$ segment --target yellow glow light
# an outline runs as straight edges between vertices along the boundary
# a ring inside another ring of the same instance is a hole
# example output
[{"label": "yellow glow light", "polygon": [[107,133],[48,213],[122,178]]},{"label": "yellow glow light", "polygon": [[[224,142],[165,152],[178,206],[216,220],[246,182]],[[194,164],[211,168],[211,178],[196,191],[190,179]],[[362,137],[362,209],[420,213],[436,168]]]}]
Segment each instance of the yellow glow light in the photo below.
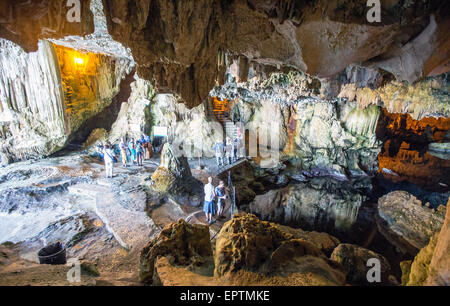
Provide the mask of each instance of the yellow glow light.
[{"label": "yellow glow light", "polygon": [[79,65],[83,65],[84,64],[84,60],[81,58],[75,57],[74,61],[75,59],[75,64]]}]

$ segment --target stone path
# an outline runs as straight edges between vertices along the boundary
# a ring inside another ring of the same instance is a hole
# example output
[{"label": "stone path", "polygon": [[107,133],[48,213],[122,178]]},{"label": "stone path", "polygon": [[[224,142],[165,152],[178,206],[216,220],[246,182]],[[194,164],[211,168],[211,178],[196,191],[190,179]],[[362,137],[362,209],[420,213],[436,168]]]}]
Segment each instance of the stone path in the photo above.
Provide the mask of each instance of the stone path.
[{"label": "stone path", "polygon": [[[117,201],[113,192],[111,192],[111,187],[103,185],[80,184],[68,187],[70,193],[91,198],[95,203],[95,212],[105,224],[107,228],[114,236],[121,246],[129,250],[135,247],[140,247],[151,239],[158,231],[153,221],[147,215],[145,211],[138,211],[126,209]],[[103,182],[101,184],[107,184]]]}]

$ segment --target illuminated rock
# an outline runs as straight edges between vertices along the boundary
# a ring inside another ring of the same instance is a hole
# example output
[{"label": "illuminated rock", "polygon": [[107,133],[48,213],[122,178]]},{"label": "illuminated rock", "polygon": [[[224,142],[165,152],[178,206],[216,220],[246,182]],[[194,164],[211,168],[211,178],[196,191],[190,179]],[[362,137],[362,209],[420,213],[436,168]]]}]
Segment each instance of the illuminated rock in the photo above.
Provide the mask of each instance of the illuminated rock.
[{"label": "illuminated rock", "polygon": [[40,48],[37,52],[27,54],[19,46],[2,39],[0,58],[0,114],[2,125],[0,145],[2,153],[2,159],[17,160],[42,157],[47,156],[63,148],[83,126],[88,120],[98,114],[110,104],[119,91],[122,79],[130,72],[132,63],[125,59],[114,59],[98,54],[85,54],[80,52],[43,41],[39,43]]},{"label": "illuminated rock", "polygon": [[429,242],[430,238],[441,229],[444,219],[443,214],[430,208],[423,206],[422,202],[412,195],[404,191],[394,191],[380,198],[378,202],[378,215],[377,222],[380,233],[400,251],[415,256],[419,250],[426,246]]}]

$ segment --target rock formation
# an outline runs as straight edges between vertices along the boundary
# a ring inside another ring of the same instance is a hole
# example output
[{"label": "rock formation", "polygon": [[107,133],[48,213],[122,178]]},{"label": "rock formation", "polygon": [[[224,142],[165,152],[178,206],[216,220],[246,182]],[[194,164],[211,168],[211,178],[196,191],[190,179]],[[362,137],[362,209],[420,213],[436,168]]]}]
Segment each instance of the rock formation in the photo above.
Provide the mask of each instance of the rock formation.
[{"label": "rock formation", "polygon": [[207,226],[197,225],[191,225],[182,220],[175,223],[168,224],[155,239],[148,243],[141,252],[139,268],[139,275],[142,282],[149,284],[153,283],[154,279],[154,265],[158,256],[170,256],[170,261],[174,264],[186,266],[199,264],[203,262],[204,258],[212,255],[211,245],[209,235],[209,230]]},{"label": "rock formation", "polygon": [[177,155],[176,152],[169,143],[165,143],[161,153],[161,160],[160,165],[152,175],[150,183],[151,188],[161,194],[181,195],[185,193],[190,194],[196,194],[202,197],[202,192],[201,183],[193,177],[186,157]]},{"label": "rock formation", "polygon": [[440,231],[432,236],[429,243],[424,247],[422,248],[413,261],[402,262],[402,269],[403,273],[402,280],[402,285],[415,286],[425,285],[430,286],[448,286],[450,283],[450,264],[448,256],[450,249],[449,242],[450,232],[450,216],[449,201],[447,204],[447,211],[444,223]]},{"label": "rock formation", "polygon": [[152,101],[154,97],[154,92],[153,88],[149,82],[142,79],[135,75],[134,80],[131,85],[131,94],[128,101],[122,101],[119,113],[116,120],[112,126],[109,135],[109,140],[112,142],[118,142],[123,137],[139,139],[144,132],[147,136],[151,134],[151,128],[150,121],[151,123],[150,110]]},{"label": "rock formation", "polygon": [[[50,0],[39,1],[15,0],[2,1],[0,8],[0,37],[5,38],[18,44],[27,52],[38,50],[38,41],[42,39],[53,38],[60,38],[69,35],[84,35],[91,34],[94,30],[94,24],[93,15],[90,9],[90,1],[79,1],[80,5],[76,6],[77,12],[73,11],[74,5],[67,5],[68,1],[59,1],[57,2]],[[80,20],[69,20],[68,16],[72,17]]]},{"label": "rock formation", "polygon": [[259,216],[264,220],[301,228],[306,229],[335,230],[345,231],[351,228],[357,217],[359,208],[366,197],[356,192],[344,188],[344,184],[336,180],[333,185],[333,180],[329,178],[316,178],[307,183],[294,184],[279,190],[273,190],[264,195],[256,196],[255,200],[249,205],[249,211]]},{"label": "rock formation", "polygon": [[251,215],[240,215],[235,217],[224,225],[217,238],[215,256],[215,275],[225,277],[245,271],[276,276],[291,277],[297,280],[292,283],[296,284],[312,282],[316,284],[343,284],[343,275],[338,265],[327,259],[325,255],[312,243],[282,231],[271,223],[262,221]]},{"label": "rock formation", "polygon": [[[131,69],[131,63],[125,59],[117,59],[98,54],[86,54],[70,49],[42,41],[37,52],[27,54],[19,46],[2,39],[0,58],[2,69],[0,69],[0,100],[1,104],[0,113],[2,125],[1,142],[2,160],[19,160],[47,156],[63,148],[89,119],[100,113],[104,109],[110,105],[114,97],[119,93],[121,81]],[[75,62],[76,58],[80,58],[80,65]]]},{"label": "rock formation", "polygon": [[158,94],[155,98],[151,107],[151,121],[154,126],[168,127],[168,140],[172,143],[179,154],[190,158],[207,157],[205,158],[214,157],[213,147],[217,139],[222,140],[224,136],[223,135],[222,127],[210,112],[207,102],[194,108],[189,109],[174,96],[167,94]]},{"label": "rock formation", "polygon": [[379,231],[394,245],[402,252],[415,256],[419,250],[423,248],[428,244],[431,237],[440,230],[444,221],[444,217],[440,210],[434,210],[431,208],[423,206],[422,202],[412,195],[404,191],[394,191],[380,198],[378,202],[378,212],[379,216],[377,220]]},{"label": "rock formation", "polygon": [[[109,31],[116,40],[131,48],[137,62],[140,75],[154,83],[158,91],[178,93],[188,106],[197,106],[204,100],[216,81],[222,83],[224,79],[224,53],[244,55],[241,75],[245,80],[250,63],[292,68],[323,78],[332,77],[353,63],[362,62],[379,57],[373,64],[396,75],[401,80],[414,81],[421,77],[448,70],[445,65],[448,61],[448,56],[441,57],[448,45],[445,35],[448,24],[446,20],[447,5],[431,1],[413,1],[406,3],[396,1],[383,5],[383,22],[375,24],[370,24],[366,18],[368,8],[365,2],[351,3],[344,0],[300,2],[282,1],[274,3],[259,0],[247,2],[234,1],[226,4],[212,4],[207,1],[180,3],[172,1],[141,1],[129,0],[121,3],[107,0],[105,6]],[[421,61],[413,62],[409,71],[400,71],[397,62],[412,56],[420,57]],[[421,18],[416,15],[417,11],[421,11]]]},{"label": "rock formation", "polygon": [[334,250],[330,258],[331,259],[341,264],[347,273],[347,282],[358,285],[368,285],[367,273],[370,268],[368,265],[369,260],[373,258],[379,260],[380,264],[380,271],[381,283],[387,285],[392,284],[390,278],[391,267],[386,258],[374,252],[356,245],[348,244],[339,244]]},{"label": "rock formation", "polygon": [[[170,285],[281,285],[343,285],[345,281],[345,276],[340,265],[328,259],[316,245],[320,245],[319,236],[325,241],[335,241],[331,244],[337,245],[337,240],[329,235],[328,239],[325,234],[313,235],[314,239],[309,233],[261,221],[252,215],[236,215],[233,219],[226,223],[218,235],[216,241],[216,251],[212,254],[209,232],[207,226],[191,225],[181,220],[166,226],[158,237],[151,241],[141,252],[140,267],[140,277],[143,282],[147,283]],[[215,271],[214,275],[210,272],[211,268]]]}]

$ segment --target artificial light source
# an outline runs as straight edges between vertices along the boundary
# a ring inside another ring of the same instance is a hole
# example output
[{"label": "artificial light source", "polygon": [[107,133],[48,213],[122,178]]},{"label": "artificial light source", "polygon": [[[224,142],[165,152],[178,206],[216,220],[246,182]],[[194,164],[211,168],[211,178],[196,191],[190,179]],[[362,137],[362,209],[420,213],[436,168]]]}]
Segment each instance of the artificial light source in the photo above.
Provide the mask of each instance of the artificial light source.
[{"label": "artificial light source", "polygon": [[84,64],[84,60],[81,58],[75,57],[74,61],[75,59],[75,64],[79,65],[83,65]]}]

